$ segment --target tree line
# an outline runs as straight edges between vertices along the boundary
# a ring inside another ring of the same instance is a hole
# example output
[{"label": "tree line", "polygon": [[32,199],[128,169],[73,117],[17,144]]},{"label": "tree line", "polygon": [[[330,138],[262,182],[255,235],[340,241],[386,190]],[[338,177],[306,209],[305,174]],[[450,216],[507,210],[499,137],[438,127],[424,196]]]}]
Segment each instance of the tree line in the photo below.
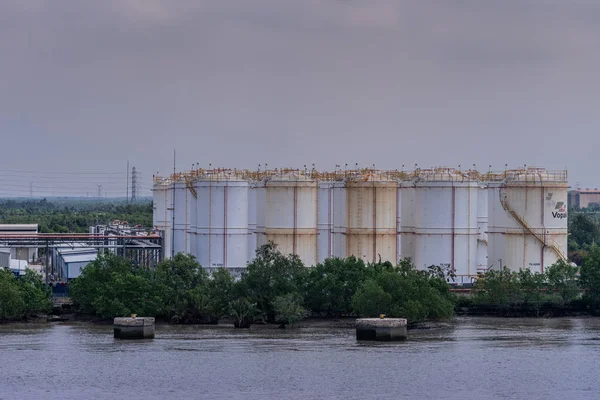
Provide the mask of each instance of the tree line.
[{"label": "tree line", "polygon": [[[107,253],[86,266],[79,277],[69,283],[71,296],[77,312],[102,319],[133,314],[158,317],[174,324],[214,323],[223,318],[229,318],[236,327],[247,327],[256,322],[275,323],[283,326],[296,323],[306,317],[332,317],[351,316],[375,317],[381,314],[409,319],[409,323],[450,319],[457,312],[505,316],[553,316],[582,313],[600,316],[600,247],[592,244],[578,268],[561,260],[541,273],[534,273],[527,269],[517,271],[493,270],[478,276],[469,297],[457,296],[451,289],[452,275],[434,265],[426,271],[418,271],[408,258],[395,265],[389,262],[366,263],[354,257],[328,259],[308,269],[297,256],[282,254],[272,242],[257,249],[256,256],[237,280],[225,268],[217,269],[210,274],[190,255],[178,254],[172,259],[163,261],[154,269],[138,268],[126,259]],[[3,269],[0,273],[0,320],[17,320],[32,315],[48,312],[50,308],[50,292],[35,272],[29,271],[20,279]]]},{"label": "tree line", "polygon": [[512,271],[506,268],[502,271],[492,270],[478,277],[469,297],[457,296],[451,289],[453,276],[440,267],[431,266],[427,271],[418,271],[408,258],[395,265],[389,262],[366,263],[354,257],[328,259],[308,269],[297,256],[282,254],[272,242],[256,250],[256,256],[237,280],[225,269],[217,269],[210,276],[192,256],[180,254],[159,264],[155,270],[135,269],[128,261],[107,255],[88,265],[77,279],[71,283],[71,295],[80,312],[105,318],[133,314],[163,317],[173,323],[213,323],[222,318],[232,318],[236,327],[249,327],[255,320],[284,325],[295,323],[308,316],[319,317],[358,316],[375,317],[381,314],[409,319],[409,323],[450,319],[456,311],[505,316],[545,316],[581,313],[600,315],[600,247],[592,245],[579,268],[561,260],[542,273],[534,273],[527,269]]},{"label": "tree line", "polygon": [[409,260],[403,260],[397,265],[387,262],[365,264],[362,260],[352,257],[344,259],[330,258],[312,268],[306,268],[297,256],[282,254],[272,242],[257,249],[256,256],[237,280],[225,268],[217,269],[210,275],[191,255],[177,254],[173,259],[163,261],[153,270],[133,267],[127,260],[110,255],[104,255],[84,268],[80,276],[70,283],[70,295],[79,312],[105,318],[133,314],[160,317],[174,323],[214,323],[222,318],[230,318],[236,327],[248,327],[256,321],[286,325],[296,323],[308,316],[360,316],[373,317],[383,313],[391,317],[405,317],[412,323],[428,320],[444,320],[452,317],[454,306],[452,294],[441,270],[433,268],[428,271],[417,271]]},{"label": "tree line", "polygon": [[134,203],[128,203],[124,200],[104,201],[78,200],[52,200],[42,199],[38,200],[0,200],[0,223],[11,224],[38,224],[40,233],[89,233],[89,227],[98,224],[108,224],[116,219],[126,221],[131,225],[140,225],[146,227],[151,227],[153,222],[153,207],[151,201],[142,201]]}]

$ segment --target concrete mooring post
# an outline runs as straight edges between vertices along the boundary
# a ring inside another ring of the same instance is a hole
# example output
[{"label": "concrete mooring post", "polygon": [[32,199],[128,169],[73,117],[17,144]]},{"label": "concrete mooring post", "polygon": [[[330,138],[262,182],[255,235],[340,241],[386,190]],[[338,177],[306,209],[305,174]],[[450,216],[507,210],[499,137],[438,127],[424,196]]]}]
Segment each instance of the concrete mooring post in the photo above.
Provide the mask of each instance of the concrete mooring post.
[{"label": "concrete mooring post", "polygon": [[130,317],[120,317],[114,318],[114,338],[123,339],[143,339],[154,338],[155,334],[155,317],[137,317],[135,314]]},{"label": "concrete mooring post", "polygon": [[356,320],[356,339],[360,341],[401,341],[407,339],[407,320],[400,318],[364,318]]}]

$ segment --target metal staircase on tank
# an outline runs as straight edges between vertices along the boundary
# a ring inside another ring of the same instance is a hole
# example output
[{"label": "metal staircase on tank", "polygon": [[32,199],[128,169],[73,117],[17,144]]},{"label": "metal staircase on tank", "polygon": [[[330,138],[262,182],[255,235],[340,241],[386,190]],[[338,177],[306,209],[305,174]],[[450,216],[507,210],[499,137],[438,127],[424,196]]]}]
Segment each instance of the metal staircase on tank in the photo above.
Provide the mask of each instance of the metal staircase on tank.
[{"label": "metal staircase on tank", "polygon": [[195,200],[196,198],[197,200],[197,193],[196,189],[194,185],[194,181],[192,177],[186,175],[185,178],[186,186],[187,188],[193,196]]},{"label": "metal staircase on tank", "polygon": [[518,214],[512,209],[508,203],[506,191],[506,186],[502,186],[499,191],[500,198],[500,202],[504,210],[510,214],[527,232],[533,236],[545,246],[550,248],[557,256],[560,259],[566,261],[567,257],[564,253],[559,245],[555,241],[551,240],[547,240],[542,230],[540,234],[540,232],[533,228]]}]

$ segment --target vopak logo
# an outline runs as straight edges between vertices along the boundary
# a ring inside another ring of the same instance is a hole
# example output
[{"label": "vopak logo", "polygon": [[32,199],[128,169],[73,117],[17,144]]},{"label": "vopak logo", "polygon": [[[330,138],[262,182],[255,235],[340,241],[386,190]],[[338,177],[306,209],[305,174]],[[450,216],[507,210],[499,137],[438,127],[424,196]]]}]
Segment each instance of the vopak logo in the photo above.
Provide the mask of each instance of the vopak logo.
[{"label": "vopak logo", "polygon": [[552,212],[553,219],[554,218],[560,219],[567,218],[566,205],[564,202],[556,202],[555,209],[557,211]]}]

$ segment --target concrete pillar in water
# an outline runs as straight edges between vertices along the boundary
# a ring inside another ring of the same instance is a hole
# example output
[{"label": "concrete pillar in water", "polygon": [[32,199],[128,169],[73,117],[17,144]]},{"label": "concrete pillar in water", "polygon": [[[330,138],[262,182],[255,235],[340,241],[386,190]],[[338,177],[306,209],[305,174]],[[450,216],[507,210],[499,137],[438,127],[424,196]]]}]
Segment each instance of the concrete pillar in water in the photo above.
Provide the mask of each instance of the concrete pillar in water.
[{"label": "concrete pillar in water", "polygon": [[155,334],[155,317],[138,317],[132,314],[132,317],[122,317],[114,318],[114,338],[123,339],[141,339],[154,338]]},{"label": "concrete pillar in water", "polygon": [[407,320],[400,318],[365,318],[356,320],[356,340],[381,341],[399,341],[407,339]]}]

